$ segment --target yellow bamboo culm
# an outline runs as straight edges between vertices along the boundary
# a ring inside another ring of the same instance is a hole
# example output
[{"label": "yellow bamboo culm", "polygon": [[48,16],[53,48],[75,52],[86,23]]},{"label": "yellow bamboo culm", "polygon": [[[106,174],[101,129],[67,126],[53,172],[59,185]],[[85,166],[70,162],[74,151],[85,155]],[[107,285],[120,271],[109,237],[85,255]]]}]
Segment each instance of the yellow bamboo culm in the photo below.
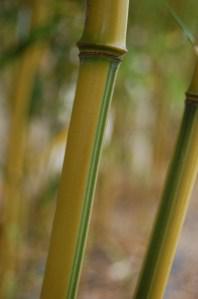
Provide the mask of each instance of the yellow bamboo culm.
[{"label": "yellow bamboo culm", "polygon": [[198,67],[196,67],[192,82],[188,91],[185,110],[181,128],[174,156],[171,165],[164,191],[161,204],[154,227],[149,247],[134,297],[134,299],[162,299],[164,294],[176,251],[177,243],[179,239],[184,221],[193,187],[195,182],[198,171]]},{"label": "yellow bamboo culm", "polygon": [[41,299],[74,299],[76,295],[86,240],[92,204],[92,200],[101,149],[102,139],[108,109],[114,85],[118,65],[122,55],[126,52],[126,35],[129,0],[87,0],[87,6],[86,19],[84,31],[81,39],[78,44],[80,51],[80,67],[75,99],[68,136],[67,148],[65,158],[57,201],[57,204],[45,274],[41,295]]},{"label": "yellow bamboo culm", "polygon": [[[3,207],[3,222],[0,253],[1,268],[0,275],[0,299],[10,299],[14,296],[15,279],[18,263],[22,231],[22,227],[20,225],[21,220],[24,216],[22,212],[26,204],[23,197],[22,190],[22,186],[24,159],[25,144],[27,129],[29,108],[35,75],[42,57],[43,49],[42,43],[30,46],[17,63],[12,87],[10,102],[10,122],[6,165],[5,170],[4,202]],[[31,28],[33,29],[41,24],[45,18],[46,8],[43,1],[36,0],[30,3],[32,15],[31,22]]]}]

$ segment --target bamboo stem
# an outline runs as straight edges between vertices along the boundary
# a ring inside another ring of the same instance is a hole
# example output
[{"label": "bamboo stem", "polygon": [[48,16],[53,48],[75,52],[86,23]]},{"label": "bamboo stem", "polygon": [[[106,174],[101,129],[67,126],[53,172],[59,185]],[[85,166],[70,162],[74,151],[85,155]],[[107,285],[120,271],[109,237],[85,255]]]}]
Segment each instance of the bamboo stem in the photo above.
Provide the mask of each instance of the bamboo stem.
[{"label": "bamboo stem", "polygon": [[175,254],[177,244],[183,224],[189,203],[189,201],[198,170],[198,68],[196,68],[192,83],[187,94],[187,98],[185,110],[178,140],[175,152],[169,172],[166,183],[159,212],[157,216],[153,231],[151,240],[139,281],[135,294],[134,299],[159,299],[163,298],[164,292],[168,279]]},{"label": "bamboo stem", "polygon": [[57,205],[53,227],[49,252],[43,286],[41,295],[41,299],[74,299],[76,296],[86,241],[92,205],[92,201],[95,185],[104,129],[117,71],[121,56],[126,52],[125,45],[128,10],[129,0],[111,0],[107,1],[95,0],[87,0],[87,15],[84,32],[82,38],[79,43],[80,55],[80,68],[78,82],[68,137],[68,141],[59,192],[57,201]]},{"label": "bamboo stem", "polygon": [[[5,169],[4,203],[3,212],[2,244],[1,253],[1,267],[0,298],[3,299],[12,298],[16,283],[16,272],[18,268],[18,263],[22,231],[20,223],[23,216],[23,211],[25,203],[23,200],[22,189],[23,167],[24,161],[25,141],[29,110],[29,106],[33,85],[35,74],[42,56],[43,48],[41,45],[35,45],[27,49],[17,66],[10,102],[11,106],[10,113],[11,114],[7,155],[7,163]],[[43,20],[44,8],[40,1],[35,1],[32,7],[32,28],[38,25]]]}]

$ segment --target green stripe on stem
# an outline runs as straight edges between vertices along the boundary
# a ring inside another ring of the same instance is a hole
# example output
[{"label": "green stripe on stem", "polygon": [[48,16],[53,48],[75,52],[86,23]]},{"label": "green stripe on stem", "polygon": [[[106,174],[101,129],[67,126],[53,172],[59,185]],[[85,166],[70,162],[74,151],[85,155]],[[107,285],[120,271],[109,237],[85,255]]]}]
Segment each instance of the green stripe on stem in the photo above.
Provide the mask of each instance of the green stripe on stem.
[{"label": "green stripe on stem", "polygon": [[[110,64],[108,76],[104,93],[103,99],[101,105],[100,113],[93,149],[90,167],[88,177],[87,185],[85,194],[84,205],[82,213],[80,227],[73,266],[68,289],[67,299],[72,299],[76,298],[79,280],[83,259],[88,231],[89,224],[91,212],[93,201],[93,197],[95,186],[98,167],[99,159],[100,159],[103,136],[108,110],[110,103],[112,95],[113,87],[115,82],[116,74],[118,66],[118,61],[114,61]],[[81,59],[87,59],[86,57]]]},{"label": "green stripe on stem", "polygon": [[162,299],[174,257],[177,243],[187,210],[189,199],[198,169],[198,107],[197,103],[193,103],[187,102],[179,137],[175,152],[167,180],[161,204],[154,228],[150,244],[136,292],[134,298],[137,299]]}]

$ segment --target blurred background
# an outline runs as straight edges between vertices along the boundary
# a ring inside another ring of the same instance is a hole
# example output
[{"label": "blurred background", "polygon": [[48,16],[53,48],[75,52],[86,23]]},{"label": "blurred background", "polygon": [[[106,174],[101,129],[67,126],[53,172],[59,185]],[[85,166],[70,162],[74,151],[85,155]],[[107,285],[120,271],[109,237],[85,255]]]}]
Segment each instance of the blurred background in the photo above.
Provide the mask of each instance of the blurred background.
[{"label": "blurred background", "polygon": [[[176,140],[184,106],[185,93],[190,82],[195,60],[194,50],[173,18],[162,0],[131,0],[127,41],[128,52],[121,66],[106,129],[89,238],[78,299],[128,299],[132,297],[163,188],[165,177]],[[4,234],[5,228],[9,221],[20,226],[19,240],[9,248],[5,248],[2,237],[0,251],[10,251],[12,264],[7,261],[9,269],[14,268],[17,259],[17,281],[14,298],[19,299],[34,299],[39,297],[43,276],[62,165],[79,66],[78,51],[76,44],[82,34],[85,10],[85,0],[0,0],[0,236]],[[198,185],[196,184],[174,263],[165,298],[178,299],[193,299],[198,297],[198,251],[197,230],[198,226],[197,207]],[[194,0],[170,0],[171,6],[196,38],[198,23],[197,19],[198,3]]]}]

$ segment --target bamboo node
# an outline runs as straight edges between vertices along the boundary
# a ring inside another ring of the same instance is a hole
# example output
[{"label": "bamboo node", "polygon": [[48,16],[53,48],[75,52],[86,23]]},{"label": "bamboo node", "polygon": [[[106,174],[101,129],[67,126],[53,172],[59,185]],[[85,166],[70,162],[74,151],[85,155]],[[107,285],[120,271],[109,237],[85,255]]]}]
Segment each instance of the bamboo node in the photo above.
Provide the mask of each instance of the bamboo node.
[{"label": "bamboo node", "polygon": [[122,61],[124,55],[127,51],[127,49],[114,47],[102,45],[92,44],[79,42],[77,45],[79,49],[80,53],[79,56],[82,57],[93,56],[110,58],[117,61]]},{"label": "bamboo node", "polygon": [[186,94],[186,104],[197,105],[198,105],[198,94],[195,94],[188,92]]}]

